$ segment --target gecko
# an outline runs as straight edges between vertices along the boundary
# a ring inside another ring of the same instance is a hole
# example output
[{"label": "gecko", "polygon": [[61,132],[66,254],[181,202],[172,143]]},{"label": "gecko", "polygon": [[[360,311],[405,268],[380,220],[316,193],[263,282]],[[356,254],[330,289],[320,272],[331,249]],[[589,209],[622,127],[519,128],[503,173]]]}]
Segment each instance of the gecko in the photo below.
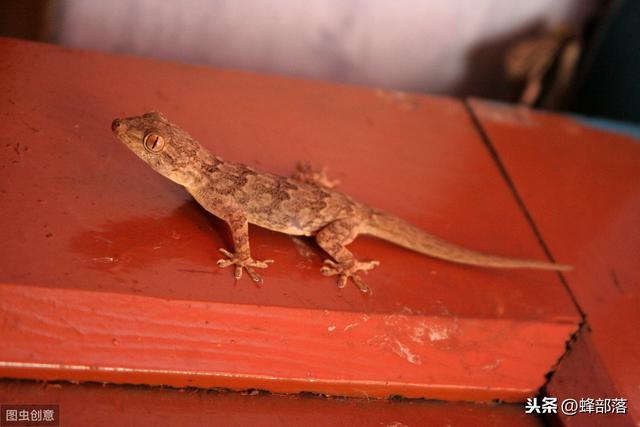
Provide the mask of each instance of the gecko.
[{"label": "gecko", "polygon": [[219,157],[210,152],[184,130],[169,121],[159,112],[150,112],[143,115],[113,120],[111,127],[116,137],[154,170],[170,180],[184,187],[203,208],[225,222],[231,231],[233,251],[219,248],[224,257],[216,261],[220,268],[233,266],[236,280],[240,279],[244,269],[254,282],[260,284],[263,280],[256,270],[267,268],[274,260],[255,260],[250,253],[249,224],[295,236],[313,236],[319,247],[329,255],[319,272],[325,276],[336,276],[339,288],[345,287],[349,279],[364,293],[372,292],[359,274],[379,266],[378,260],[359,261],[347,247],[359,235],[370,235],[431,257],[467,265],[498,268],[524,268],[563,271],[571,270],[571,266],[541,261],[511,258],[483,253],[458,246],[426,232],[398,217],[370,207],[334,189],[336,182],[328,179],[324,171],[317,172],[303,165],[290,177],[279,176]]}]

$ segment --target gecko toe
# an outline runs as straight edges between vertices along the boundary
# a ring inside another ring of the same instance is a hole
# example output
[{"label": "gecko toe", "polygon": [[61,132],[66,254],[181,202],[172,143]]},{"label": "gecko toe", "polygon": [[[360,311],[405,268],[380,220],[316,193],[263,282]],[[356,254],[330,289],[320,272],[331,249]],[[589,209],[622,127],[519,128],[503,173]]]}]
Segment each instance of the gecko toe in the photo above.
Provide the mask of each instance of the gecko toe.
[{"label": "gecko toe", "polygon": [[371,290],[358,275],[352,275],[351,277],[358,288],[364,293],[371,293]]},{"label": "gecko toe", "polygon": [[320,273],[325,276],[332,276],[337,275],[342,273],[342,270],[339,264],[329,259],[327,259],[323,261],[325,265],[320,269]]},{"label": "gecko toe", "polygon": [[217,266],[221,268],[225,268],[233,264],[233,263],[231,260],[227,259],[219,259],[217,262]]},{"label": "gecko toe", "polygon": [[320,273],[325,276],[333,276],[339,274],[339,272],[335,269],[328,267],[325,266],[320,269]]},{"label": "gecko toe", "polygon": [[273,263],[274,261],[269,259],[268,260],[258,261],[254,261],[250,266],[254,268],[261,268],[263,269],[268,267],[268,265]]},{"label": "gecko toe", "polygon": [[224,255],[229,258],[233,258],[234,256],[235,255],[223,248],[219,248],[219,252],[220,252]]},{"label": "gecko toe", "polygon": [[374,260],[366,262],[357,262],[344,265],[328,259],[324,261],[325,265],[320,269],[320,273],[325,276],[339,275],[337,282],[339,288],[344,288],[350,277],[362,293],[372,293],[371,289],[367,286],[360,276],[356,274],[359,271],[368,271],[380,265],[379,261]]},{"label": "gecko toe", "polygon": [[243,256],[239,256],[220,247],[219,251],[228,258],[219,259],[217,262],[218,267],[223,268],[233,265],[235,266],[234,271],[234,276],[237,281],[242,277],[243,269],[246,270],[251,280],[256,284],[262,284],[263,280],[261,276],[255,272],[254,268],[259,268],[263,269],[269,267],[267,266],[275,261],[271,260],[264,260],[262,261],[254,260],[250,257]]},{"label": "gecko toe", "polygon": [[357,270],[362,271],[367,271],[377,267],[380,265],[380,262],[376,260],[371,260],[373,261],[363,262],[358,262],[357,265]]},{"label": "gecko toe", "polygon": [[338,279],[337,285],[339,288],[343,288],[345,287],[347,282],[348,276],[344,274],[341,274]]},{"label": "gecko toe", "polygon": [[258,285],[263,283],[263,281],[262,277],[253,270],[253,268],[249,267],[245,267],[246,270],[249,275],[254,283]]}]

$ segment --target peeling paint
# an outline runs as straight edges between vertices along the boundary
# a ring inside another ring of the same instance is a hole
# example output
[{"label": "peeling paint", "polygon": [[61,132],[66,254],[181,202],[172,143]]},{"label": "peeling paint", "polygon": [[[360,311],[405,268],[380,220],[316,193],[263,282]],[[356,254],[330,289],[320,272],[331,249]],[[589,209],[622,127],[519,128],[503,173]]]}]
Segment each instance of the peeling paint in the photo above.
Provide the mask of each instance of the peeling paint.
[{"label": "peeling paint", "polygon": [[433,345],[448,346],[449,341],[458,331],[458,318],[449,319],[431,318],[427,320],[417,317],[418,312],[408,307],[402,307],[400,313],[384,316],[384,334],[374,336],[367,343],[389,349],[395,354],[413,364],[419,365],[423,363],[420,354],[421,347]]},{"label": "peeling paint", "polygon": [[497,358],[493,363],[487,364],[482,366],[481,369],[486,370],[494,370],[500,366],[502,364],[503,360],[502,358]]},{"label": "peeling paint", "polygon": [[96,263],[100,263],[104,264],[113,263],[118,261],[117,258],[113,257],[99,257],[95,258],[92,258],[91,260]]},{"label": "peeling paint", "polygon": [[391,350],[395,354],[406,360],[410,363],[417,365],[422,365],[422,359],[417,355],[413,353],[409,347],[396,338],[392,338],[386,335],[377,335],[368,340],[368,344],[378,346],[381,348],[386,348]]},{"label": "peeling paint", "polygon": [[424,322],[421,321],[417,326],[413,327],[413,330],[409,337],[411,340],[417,343],[423,344],[423,339],[421,338],[425,335],[425,331]]},{"label": "peeling paint", "polygon": [[428,327],[428,336],[430,341],[437,341],[444,340],[449,338],[449,334],[448,329],[446,326],[430,326],[432,327]]},{"label": "peeling paint", "polygon": [[345,330],[345,332],[354,327],[359,325],[359,324],[357,321],[356,323],[352,323],[345,326],[343,330],[344,332]]},{"label": "peeling paint", "polygon": [[391,349],[395,353],[404,358],[412,364],[421,365],[422,361],[420,357],[412,353],[410,348],[405,345],[401,342],[395,338],[394,344]]}]

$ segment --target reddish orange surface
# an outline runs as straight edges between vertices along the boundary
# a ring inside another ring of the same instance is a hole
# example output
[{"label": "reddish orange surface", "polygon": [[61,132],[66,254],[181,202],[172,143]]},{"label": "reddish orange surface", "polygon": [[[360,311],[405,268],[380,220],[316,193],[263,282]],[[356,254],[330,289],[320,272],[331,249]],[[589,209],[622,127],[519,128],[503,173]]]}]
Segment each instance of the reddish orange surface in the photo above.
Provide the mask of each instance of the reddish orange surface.
[{"label": "reddish orange surface", "polygon": [[533,427],[542,425],[540,418],[525,414],[521,405],[505,405],[431,402],[427,401],[377,401],[354,399],[326,399],[310,396],[250,395],[190,389],[182,390],[124,386],[117,387],[86,384],[81,386],[69,384],[42,384],[27,382],[0,382],[0,401],[4,403],[44,403],[60,405],[63,426],[88,426],[92,425],[139,426],[143,425],[164,426],[201,426],[205,425],[244,426],[250,425],[267,426],[409,426],[458,426]]},{"label": "reddish orange surface", "polygon": [[[640,422],[640,292],[640,161],[640,143],[628,136],[596,130],[567,117],[541,113],[478,101],[471,103],[504,162],[507,169],[553,253],[558,258],[578,267],[565,278],[586,316],[590,330],[585,330],[589,357],[577,356],[584,360],[592,358],[595,365],[601,364],[613,384],[613,394],[629,399],[635,423]],[[578,376],[587,376],[592,368],[583,363],[573,363],[570,373],[560,373],[566,381],[579,386]],[[573,393],[582,398],[580,387],[557,388],[552,381],[549,391],[566,394]]]},{"label": "reddish orange surface", "polygon": [[[306,391],[363,397],[387,397],[395,395],[453,400],[522,400],[534,392],[525,376],[508,373],[521,371],[542,372],[555,362],[549,358],[530,360],[529,350],[512,345],[511,340],[546,346],[554,345],[548,336],[556,331],[543,323],[430,317],[407,312],[387,315],[171,300],[127,295],[0,285],[0,309],[4,314],[3,341],[13,344],[3,350],[0,371],[9,377],[86,380],[144,384],[164,384],[173,386],[222,387],[237,389],[259,388],[277,392],[297,392]],[[565,325],[565,334],[571,333],[571,325]]]},{"label": "reddish orange surface", "polygon": [[[216,269],[217,248],[225,244],[222,224],[195,204],[184,190],[153,172],[110,135],[111,119],[157,109],[189,131],[218,155],[287,175],[300,159],[327,166],[332,176],[342,181],[341,189],[366,203],[395,213],[440,236],[472,248],[519,257],[544,258],[543,251],[459,101],[262,76],[125,57],[112,56],[0,39],[0,114],[3,118],[0,194],[0,277],[3,315],[2,340],[13,339],[17,344],[0,350],[1,374],[22,377],[73,377],[68,365],[81,365],[83,378],[127,382],[184,383],[206,372],[219,372],[249,387],[252,379],[270,376],[263,388],[294,391],[316,380],[316,391],[381,395],[389,392],[459,399],[521,399],[536,392],[562,351],[579,318],[555,273],[470,268],[430,259],[373,239],[359,238],[351,247],[359,257],[380,259],[383,265],[365,277],[375,294],[363,295],[353,286],[341,290],[318,272],[323,256],[312,242],[254,228],[250,229],[255,258],[274,258],[277,262],[265,272],[265,285],[259,289],[246,280],[234,283],[231,271]],[[236,332],[245,347],[233,358],[233,347],[222,357],[198,353],[200,347],[231,339]],[[196,345],[185,356],[172,353],[187,333],[196,333]],[[136,321],[149,317],[164,320],[148,331]],[[170,372],[165,375],[137,375],[149,366]],[[203,328],[199,322],[209,316],[215,320],[213,330]],[[149,331],[149,348],[134,344]],[[369,323],[343,331],[347,326],[366,317]],[[53,370],[33,370],[32,365],[54,366]],[[38,336],[52,340],[46,346]]]},{"label": "reddish orange surface", "polygon": [[[561,402],[565,399],[575,399],[579,401],[580,397],[607,398],[618,398],[623,395],[615,388],[607,369],[603,365],[602,359],[594,347],[588,325],[581,328],[567,355],[562,360],[558,368],[554,373],[552,378],[545,388],[545,395],[557,397]],[[568,427],[595,427],[599,426],[614,427],[629,427],[637,425],[631,416],[619,414],[597,414],[579,413],[573,416],[566,416],[561,413],[550,419],[554,425],[560,425]]]}]

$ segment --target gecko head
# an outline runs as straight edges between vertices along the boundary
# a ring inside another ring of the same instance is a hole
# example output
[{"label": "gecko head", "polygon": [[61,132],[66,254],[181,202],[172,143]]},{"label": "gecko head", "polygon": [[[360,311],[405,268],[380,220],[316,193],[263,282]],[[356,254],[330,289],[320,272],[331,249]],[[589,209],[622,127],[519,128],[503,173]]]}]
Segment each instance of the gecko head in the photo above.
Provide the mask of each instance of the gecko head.
[{"label": "gecko head", "polygon": [[192,184],[197,174],[193,170],[198,164],[198,158],[206,151],[189,135],[177,126],[171,123],[159,112],[150,112],[143,115],[113,120],[111,127],[117,138],[153,169],[164,176],[179,184],[187,186]]}]

